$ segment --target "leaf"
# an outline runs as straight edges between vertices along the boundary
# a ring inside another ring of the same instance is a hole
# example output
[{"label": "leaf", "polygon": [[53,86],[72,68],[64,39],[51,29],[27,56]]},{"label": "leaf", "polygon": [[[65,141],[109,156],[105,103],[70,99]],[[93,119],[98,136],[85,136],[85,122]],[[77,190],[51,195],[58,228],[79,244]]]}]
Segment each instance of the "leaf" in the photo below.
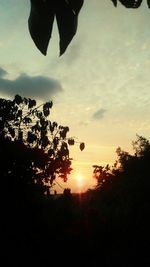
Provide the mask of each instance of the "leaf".
[{"label": "leaf", "polygon": [[74,139],[68,139],[68,144],[70,145],[74,145],[75,142]]},{"label": "leaf", "polygon": [[43,109],[43,112],[45,117],[49,116],[50,112],[49,109]]},{"label": "leaf", "polygon": [[111,0],[113,3],[116,8],[117,6],[117,0]]},{"label": "leaf", "polygon": [[142,1],[143,0],[129,0],[131,1],[127,0],[129,1],[125,0],[119,0],[122,4],[123,5],[127,8],[137,8],[141,5]]},{"label": "leaf", "polygon": [[54,102],[50,101],[48,102],[47,102],[44,104],[45,108],[49,109],[52,108],[53,104],[53,103]]},{"label": "leaf", "polygon": [[42,54],[46,55],[49,43],[52,33],[54,18],[56,17],[59,34],[60,42],[59,40],[60,52],[61,56],[65,51],[72,40],[77,31],[78,23],[78,15],[83,4],[84,0],[66,0],[56,1],[36,0],[31,0],[31,8],[30,15],[28,21],[28,25],[30,34],[37,48],[40,50]]},{"label": "leaf", "polygon": [[67,127],[69,126],[65,127],[65,131],[68,132],[69,132],[69,127]]},{"label": "leaf", "polygon": [[36,101],[34,100],[32,100],[29,98],[28,108],[30,109],[34,107],[35,105],[36,107]]},{"label": "leaf", "polygon": [[23,101],[22,97],[19,95],[15,95],[15,96],[14,100],[17,105],[20,105]]},{"label": "leaf", "polygon": [[91,167],[95,168],[99,168],[99,166],[98,165],[94,165]]},{"label": "leaf", "polygon": [[41,111],[37,111],[36,114],[36,115],[40,120],[42,117],[42,112]]},{"label": "leaf", "polygon": [[80,143],[80,150],[83,151],[85,147],[85,144],[84,143]]},{"label": "leaf", "polygon": [[62,127],[60,133],[59,131],[60,137],[60,138],[65,139],[68,131],[69,131],[69,127]]}]

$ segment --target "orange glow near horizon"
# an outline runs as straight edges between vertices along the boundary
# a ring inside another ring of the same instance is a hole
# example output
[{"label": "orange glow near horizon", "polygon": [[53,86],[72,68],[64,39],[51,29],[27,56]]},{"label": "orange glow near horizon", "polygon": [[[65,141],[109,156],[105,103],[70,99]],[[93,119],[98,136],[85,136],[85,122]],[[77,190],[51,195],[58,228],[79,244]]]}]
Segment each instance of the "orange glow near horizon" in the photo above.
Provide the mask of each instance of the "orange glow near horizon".
[{"label": "orange glow near horizon", "polygon": [[75,179],[77,186],[80,192],[81,191],[82,191],[85,185],[85,177],[80,173],[78,173],[75,177]]}]

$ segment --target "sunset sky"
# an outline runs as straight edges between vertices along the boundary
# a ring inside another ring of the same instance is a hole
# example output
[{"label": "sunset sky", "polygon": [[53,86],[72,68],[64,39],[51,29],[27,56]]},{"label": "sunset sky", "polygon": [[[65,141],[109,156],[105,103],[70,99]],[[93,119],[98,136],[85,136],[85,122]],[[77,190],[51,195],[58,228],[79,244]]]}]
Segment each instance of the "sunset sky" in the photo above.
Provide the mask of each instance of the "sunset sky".
[{"label": "sunset sky", "polygon": [[94,180],[92,177],[92,164],[104,164],[108,163],[113,164],[116,158],[116,149],[119,145],[124,150],[131,151],[131,143],[136,137],[136,133],[143,136],[150,138],[150,11],[145,0],[139,9],[133,10],[126,9],[120,3],[116,9],[110,0],[86,0],[79,16],[79,21],[78,30],[76,35],[63,56],[59,58],[59,46],[58,31],[56,25],[54,26],[52,38],[49,45],[47,56],[43,56],[35,46],[29,34],[27,22],[30,8],[30,0],[0,0],[0,97],[11,97],[18,93],[23,96],[34,98],[44,102],[53,99],[54,105],[51,114],[51,119],[56,121],[61,124],[69,126],[70,130],[70,136],[76,137],[77,142],[84,141],[86,145],[85,150],[81,152],[78,147],[79,143],[71,149],[71,157],[73,157],[73,166],[74,170],[66,185],[60,180],[57,181],[64,187],[71,187],[72,192],[86,189],[94,185]]}]

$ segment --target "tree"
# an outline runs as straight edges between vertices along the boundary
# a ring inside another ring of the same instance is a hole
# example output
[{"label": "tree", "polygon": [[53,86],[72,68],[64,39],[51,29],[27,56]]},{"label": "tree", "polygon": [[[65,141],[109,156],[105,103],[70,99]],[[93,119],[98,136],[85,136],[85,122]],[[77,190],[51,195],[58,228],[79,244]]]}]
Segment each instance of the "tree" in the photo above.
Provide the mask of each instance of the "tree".
[{"label": "tree", "polygon": [[[1,159],[0,174],[1,178],[7,187],[13,192],[15,190],[20,191],[24,190],[29,192],[29,190],[34,191],[38,190],[42,193],[48,191],[57,177],[61,177],[63,181],[67,181],[67,178],[71,171],[71,159],[69,153],[69,146],[74,144],[76,140],[66,137],[70,129],[66,126],[58,125],[58,123],[49,120],[50,110],[53,105],[52,101],[47,102],[39,106],[36,105],[36,101],[32,99],[23,97],[16,95],[13,100],[0,99],[0,151]],[[83,150],[84,143],[80,143],[80,149]]]},{"label": "tree", "polygon": [[109,164],[105,167],[101,166],[93,166],[94,170],[93,172],[94,176],[97,180],[97,189],[101,191],[106,196],[112,199],[117,197],[119,202],[125,204],[125,200],[127,204],[128,202],[131,208],[134,202],[136,204],[142,202],[149,202],[149,188],[150,184],[149,173],[150,151],[150,143],[147,139],[142,136],[137,135],[136,141],[132,142],[133,148],[134,153],[132,154],[122,150],[119,146],[116,151],[117,153],[117,160],[113,166],[108,168]]},{"label": "tree", "polygon": [[97,188],[101,187],[107,180],[109,180],[112,174],[111,172],[111,168],[108,163],[106,166],[103,166],[93,165],[94,170],[93,171],[94,178],[96,178],[97,182]]}]

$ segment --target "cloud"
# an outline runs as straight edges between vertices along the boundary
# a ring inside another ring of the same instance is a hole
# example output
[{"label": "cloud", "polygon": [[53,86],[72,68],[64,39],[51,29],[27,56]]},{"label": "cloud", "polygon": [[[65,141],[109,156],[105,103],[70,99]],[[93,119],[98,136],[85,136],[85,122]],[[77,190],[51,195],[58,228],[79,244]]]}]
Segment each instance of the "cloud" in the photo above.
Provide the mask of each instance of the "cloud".
[{"label": "cloud", "polygon": [[14,96],[15,94],[19,94],[26,97],[29,97],[41,99],[45,99],[55,95],[56,94],[62,91],[62,87],[59,81],[50,78],[45,76],[29,76],[28,74],[24,73],[20,74],[16,79],[12,80],[3,77],[7,74],[7,71],[1,68],[0,69],[0,92],[4,95],[10,96]]},{"label": "cloud", "polygon": [[96,120],[99,120],[103,118],[106,111],[106,110],[102,108],[98,110],[93,114],[92,118]]},{"label": "cloud", "polygon": [[81,126],[85,126],[84,127],[89,125],[90,121],[86,120],[87,121],[80,121],[79,125]]},{"label": "cloud", "polygon": [[0,67],[0,77],[2,77],[6,75],[7,73],[7,71]]}]

